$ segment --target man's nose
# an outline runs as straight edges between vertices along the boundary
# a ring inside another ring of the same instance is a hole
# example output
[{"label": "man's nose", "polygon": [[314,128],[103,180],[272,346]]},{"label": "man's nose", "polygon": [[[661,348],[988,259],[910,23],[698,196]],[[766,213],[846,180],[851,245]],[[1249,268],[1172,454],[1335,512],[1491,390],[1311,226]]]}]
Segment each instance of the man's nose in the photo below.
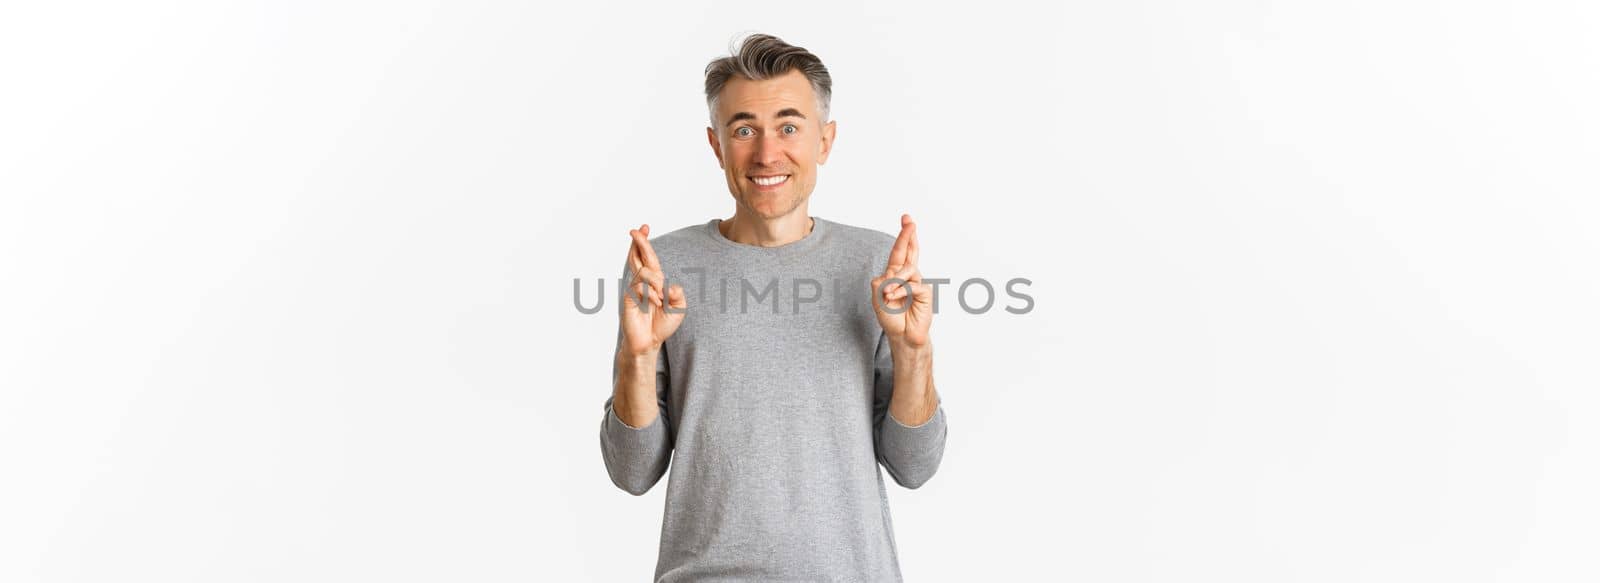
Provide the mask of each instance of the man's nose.
[{"label": "man's nose", "polygon": [[762,166],[772,167],[781,165],[784,157],[781,145],[778,136],[768,133],[757,140],[753,161]]}]

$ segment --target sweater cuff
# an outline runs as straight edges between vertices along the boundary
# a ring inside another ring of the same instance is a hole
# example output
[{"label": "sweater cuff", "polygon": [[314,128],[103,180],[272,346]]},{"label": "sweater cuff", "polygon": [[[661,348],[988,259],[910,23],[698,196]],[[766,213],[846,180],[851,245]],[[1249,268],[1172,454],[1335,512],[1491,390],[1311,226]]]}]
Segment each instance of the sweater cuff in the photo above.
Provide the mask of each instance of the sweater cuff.
[{"label": "sweater cuff", "polygon": [[881,429],[883,444],[893,453],[916,457],[920,457],[941,450],[946,433],[946,420],[942,403],[927,421],[919,425],[909,426],[895,419],[893,414],[885,413],[887,419]]},{"label": "sweater cuff", "polygon": [[659,412],[655,420],[641,428],[634,428],[623,422],[608,405],[600,439],[605,463],[613,483],[631,494],[642,495],[663,475],[670,458],[669,454],[671,446],[668,425]]},{"label": "sweater cuff", "polygon": [[936,407],[935,413],[926,421],[918,425],[907,425],[897,420],[892,413],[885,413],[890,422],[902,429],[915,430],[925,428],[932,424],[937,420],[941,420],[943,412],[942,403]]},{"label": "sweater cuff", "polygon": [[944,411],[941,405],[928,421],[914,427],[906,425],[894,419],[893,415],[885,415],[890,418],[881,425],[878,447],[879,457],[896,482],[907,488],[918,488],[935,474],[941,462],[947,436],[947,423]]},{"label": "sweater cuff", "polygon": [[659,414],[649,423],[642,427],[634,427],[621,420],[616,414],[613,408],[607,407],[607,431],[611,433],[617,433],[624,434],[649,432],[653,429],[658,428],[661,424],[661,415]]}]

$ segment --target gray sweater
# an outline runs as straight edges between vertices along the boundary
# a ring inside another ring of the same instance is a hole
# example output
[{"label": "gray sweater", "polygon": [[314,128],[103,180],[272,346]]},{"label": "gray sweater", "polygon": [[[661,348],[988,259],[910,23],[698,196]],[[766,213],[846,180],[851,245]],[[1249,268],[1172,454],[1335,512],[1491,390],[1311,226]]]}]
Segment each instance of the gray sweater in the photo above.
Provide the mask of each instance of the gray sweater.
[{"label": "gray sweater", "polygon": [[868,299],[870,279],[883,272],[894,240],[888,234],[816,218],[811,234],[795,242],[770,249],[733,242],[719,232],[717,219],[660,236],[651,241],[669,281],[685,287],[687,316],[662,348],[656,373],[660,416],[642,429],[623,424],[606,399],[600,437],[603,459],[613,483],[637,496],[650,489],[671,466],[655,579],[658,583],[726,581],[901,581],[882,465],[900,486],[916,489],[938,470],[947,436],[943,406],[924,424],[910,428],[887,414],[893,383],[891,352]]}]

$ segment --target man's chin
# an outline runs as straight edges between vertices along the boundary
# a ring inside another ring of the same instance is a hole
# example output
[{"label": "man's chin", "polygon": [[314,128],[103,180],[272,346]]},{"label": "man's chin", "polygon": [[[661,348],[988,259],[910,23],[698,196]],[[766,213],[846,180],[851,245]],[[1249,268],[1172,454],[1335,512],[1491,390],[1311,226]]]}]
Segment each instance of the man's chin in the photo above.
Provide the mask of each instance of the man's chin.
[{"label": "man's chin", "polygon": [[754,217],[764,220],[769,220],[781,218],[797,211],[804,203],[807,197],[798,197],[793,195],[790,187],[786,185],[782,190],[763,192],[748,190],[739,190],[737,196],[737,200],[740,206]]},{"label": "man's chin", "polygon": [[781,217],[792,211],[796,206],[790,198],[777,193],[764,194],[760,193],[748,193],[745,197],[745,206],[757,216],[763,219],[769,219]]}]

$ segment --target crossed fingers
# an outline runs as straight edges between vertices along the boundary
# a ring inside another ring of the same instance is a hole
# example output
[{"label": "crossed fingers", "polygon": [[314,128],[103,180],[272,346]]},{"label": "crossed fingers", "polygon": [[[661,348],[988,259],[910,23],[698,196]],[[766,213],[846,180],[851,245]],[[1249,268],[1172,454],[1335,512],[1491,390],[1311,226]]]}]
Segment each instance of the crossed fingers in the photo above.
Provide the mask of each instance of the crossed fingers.
[{"label": "crossed fingers", "polygon": [[632,241],[629,251],[629,266],[633,276],[633,282],[629,285],[642,297],[647,297],[656,307],[661,307],[665,298],[664,275],[658,258],[648,240],[649,230],[648,224],[642,224],[640,228],[629,230]]},{"label": "crossed fingers", "polygon": [[892,248],[884,273],[874,281],[874,288],[878,289],[885,282],[896,279],[906,282],[911,285],[896,285],[882,292],[884,301],[891,301],[903,298],[907,295],[907,288],[918,289],[922,286],[922,278],[917,264],[919,257],[919,249],[916,233],[916,224],[908,214],[902,214],[901,229]]}]

